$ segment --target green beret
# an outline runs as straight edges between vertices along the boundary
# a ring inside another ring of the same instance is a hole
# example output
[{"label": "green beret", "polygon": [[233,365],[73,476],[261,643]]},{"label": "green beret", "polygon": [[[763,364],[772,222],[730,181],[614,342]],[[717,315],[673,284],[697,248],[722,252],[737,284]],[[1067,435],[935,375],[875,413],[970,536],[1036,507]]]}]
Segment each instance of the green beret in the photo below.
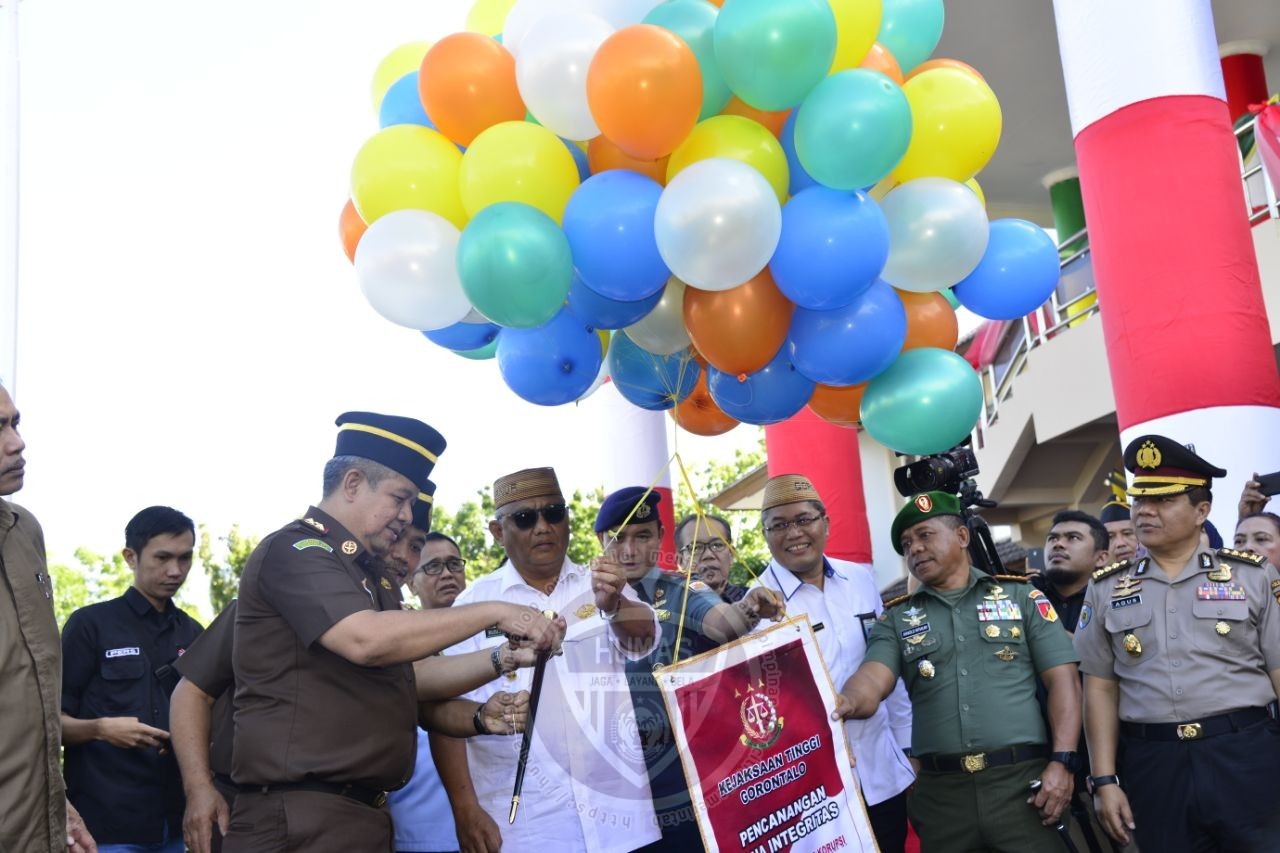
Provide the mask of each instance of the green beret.
[{"label": "green beret", "polygon": [[891,533],[892,544],[896,552],[902,556],[903,552],[900,542],[902,533],[911,527],[930,518],[942,516],[962,516],[960,505],[957,496],[945,492],[933,491],[914,496],[897,514],[892,524]]}]

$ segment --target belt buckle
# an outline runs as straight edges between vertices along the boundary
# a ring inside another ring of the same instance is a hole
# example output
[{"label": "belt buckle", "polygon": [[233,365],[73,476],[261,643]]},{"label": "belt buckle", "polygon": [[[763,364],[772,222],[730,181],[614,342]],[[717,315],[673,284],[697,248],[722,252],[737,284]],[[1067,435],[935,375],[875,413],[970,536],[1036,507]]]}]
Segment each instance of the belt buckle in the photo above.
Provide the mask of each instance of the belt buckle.
[{"label": "belt buckle", "polygon": [[961,761],[963,770],[968,773],[973,774],[986,769],[987,765],[987,761],[985,753],[976,753],[962,756]]},{"label": "belt buckle", "polygon": [[1179,740],[1193,740],[1199,738],[1202,733],[1202,724],[1198,722],[1181,724],[1176,727],[1176,733]]}]

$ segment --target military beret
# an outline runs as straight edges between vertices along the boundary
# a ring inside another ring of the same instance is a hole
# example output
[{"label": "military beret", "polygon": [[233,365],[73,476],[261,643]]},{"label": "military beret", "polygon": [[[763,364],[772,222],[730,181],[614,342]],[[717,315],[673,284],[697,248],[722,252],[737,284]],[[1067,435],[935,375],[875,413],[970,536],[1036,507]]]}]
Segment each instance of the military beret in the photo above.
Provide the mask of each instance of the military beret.
[{"label": "military beret", "polygon": [[797,474],[782,474],[771,477],[766,483],[762,500],[762,511],[771,509],[775,507],[805,501],[822,502],[819,494],[807,477]]},{"label": "military beret", "polygon": [[945,516],[962,516],[959,500],[955,495],[944,492],[934,491],[916,495],[897,513],[891,527],[891,541],[896,552],[902,556],[903,552],[900,542],[902,533],[911,527],[930,518]]},{"label": "military beret", "polygon": [[494,481],[493,494],[495,509],[510,503],[537,497],[563,497],[556,473],[552,467],[542,467],[522,470],[500,477]]},{"label": "military beret", "polygon": [[1225,477],[1227,473],[1198,456],[1192,447],[1183,445],[1165,436],[1151,434],[1137,437],[1125,448],[1124,461],[1126,469],[1134,474],[1128,492],[1129,496],[1178,495],[1199,487],[1209,487],[1213,478]]},{"label": "military beret", "polygon": [[631,523],[640,523],[659,520],[657,513],[657,507],[661,500],[661,493],[637,485],[617,490],[606,497],[597,514],[594,524],[595,532],[602,533],[622,526],[624,522]]},{"label": "military beret", "polygon": [[433,506],[434,494],[436,490],[436,484],[428,479],[426,488],[419,492],[412,510],[413,518],[411,525],[425,532],[430,532],[430,525]]},{"label": "military beret", "polygon": [[1203,525],[1203,529],[1206,534],[1208,539],[1209,547],[1215,550],[1222,548],[1224,544],[1224,540],[1219,532],[1212,522],[1206,519]]},{"label": "military beret", "polygon": [[334,456],[353,456],[367,459],[385,466],[409,479],[421,490],[425,489],[434,466],[447,445],[443,436],[433,428],[416,419],[365,412],[347,412],[336,418],[338,432]]},{"label": "military beret", "polygon": [[1104,524],[1117,521],[1129,520],[1131,517],[1131,510],[1129,504],[1117,500],[1113,500],[1103,505],[1099,514],[1099,520]]}]

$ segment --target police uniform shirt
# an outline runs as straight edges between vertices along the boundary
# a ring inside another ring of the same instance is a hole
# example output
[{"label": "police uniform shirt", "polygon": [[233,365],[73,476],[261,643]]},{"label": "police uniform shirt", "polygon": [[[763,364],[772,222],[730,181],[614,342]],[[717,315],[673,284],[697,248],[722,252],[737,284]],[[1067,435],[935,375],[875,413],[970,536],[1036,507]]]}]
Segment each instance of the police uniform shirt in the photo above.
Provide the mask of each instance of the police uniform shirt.
[{"label": "police uniform shirt", "polygon": [[175,665],[180,674],[207,695],[216,698],[211,710],[211,741],[209,759],[210,769],[214,774],[229,778],[231,773],[233,728],[232,706],[234,679],[232,659],[234,627],[238,603],[233,599],[188,649]]},{"label": "police uniform shirt", "polygon": [[[70,616],[63,633],[62,711],[73,718],[137,717],[140,722],[169,731],[169,696],[178,679],[171,666],[202,631],[199,623],[169,601],[161,613],[138,591],[131,587],[123,596],[80,609]],[[170,750],[162,756],[158,748],[121,749],[101,740],[65,747],[67,794],[98,843],[127,844],[158,843],[163,839],[167,822],[169,838],[181,838],[184,803],[177,764]]]},{"label": "police uniform shirt", "polygon": [[[867,634],[884,608],[869,565],[824,558],[824,583],[822,588],[802,581],[792,572],[772,561],[760,577],[761,584],[781,595],[785,602],[788,616],[807,614],[812,625],[822,625],[815,635],[835,689],[840,690],[861,664],[867,649]],[[909,739],[912,725],[911,710],[899,686],[869,719],[845,720],[845,730],[856,760],[855,772],[860,779],[863,795],[868,805],[878,804],[901,793],[914,781],[915,775],[901,748],[895,728],[899,729],[903,742]]]},{"label": "police uniform shirt", "polygon": [[[554,611],[567,619],[567,630],[560,656],[552,657],[547,665],[518,815],[513,826],[506,824],[521,738],[475,737],[466,740],[472,782],[480,805],[502,828],[505,839],[518,839],[518,849],[552,852],[585,850],[622,853],[659,839],[648,774],[636,728],[624,664],[650,653],[626,650],[595,608],[590,571],[565,559],[557,584],[549,595],[527,584],[510,562],[469,585],[455,601],[455,606],[486,601],[502,601]],[[530,690],[533,668],[523,668],[472,691],[466,698],[482,703],[498,691]],[[449,655],[487,649],[507,641],[503,634],[484,631],[448,650]],[[638,602],[634,590],[625,584],[621,595]],[[661,628],[653,615],[655,636]]]},{"label": "police uniform shirt", "polygon": [[1268,673],[1280,668],[1280,577],[1275,567],[1249,555],[1234,556],[1232,551],[1201,549],[1172,580],[1150,557],[1095,572],[1074,637],[1084,674],[1119,682],[1119,716],[1122,721],[1144,723],[1176,723],[1250,707],[1263,707],[1277,699]]},{"label": "police uniform shirt", "polygon": [[334,519],[313,507],[304,520],[293,522],[263,540],[249,558],[242,577],[233,640],[235,728],[232,777],[238,784],[269,785],[312,779],[384,790],[401,787],[412,775],[416,751],[417,706],[412,664],[361,667],[324,648],[317,640],[335,624],[359,611],[399,609],[400,594],[381,573],[376,560]]},{"label": "police uniform shirt", "polygon": [[951,755],[1023,745],[1047,744],[1047,732],[1035,697],[1038,672],[1079,660],[1049,600],[1023,580],[1006,576],[993,577],[971,567],[968,586],[953,597],[924,585],[914,594],[893,604],[871,630],[866,659],[880,662],[905,681],[914,713],[913,752],[917,755]]}]

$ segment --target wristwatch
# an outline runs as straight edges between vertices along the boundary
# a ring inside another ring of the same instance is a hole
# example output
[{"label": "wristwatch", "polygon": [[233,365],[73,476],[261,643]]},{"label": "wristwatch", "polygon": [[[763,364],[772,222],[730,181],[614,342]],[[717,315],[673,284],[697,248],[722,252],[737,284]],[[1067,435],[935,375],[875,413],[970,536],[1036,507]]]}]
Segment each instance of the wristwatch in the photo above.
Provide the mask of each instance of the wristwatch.
[{"label": "wristwatch", "polygon": [[1075,774],[1079,768],[1079,762],[1078,753],[1073,751],[1063,751],[1051,753],[1048,760],[1052,762],[1055,761],[1063,765],[1069,773]]},{"label": "wristwatch", "polygon": [[1119,779],[1118,775],[1112,774],[1101,776],[1090,776],[1086,777],[1086,787],[1091,795],[1095,794],[1099,788],[1114,784],[1119,786]]},{"label": "wristwatch", "polygon": [[473,716],[473,726],[477,735],[488,735],[492,734],[484,723],[483,716],[484,705],[482,704],[477,706]]},{"label": "wristwatch", "polygon": [[501,656],[502,645],[492,647],[490,657],[490,661],[496,677],[505,673],[502,665]]},{"label": "wristwatch", "polygon": [[613,611],[607,612],[603,610],[599,611],[601,618],[606,622],[612,622],[616,619],[620,612],[621,606],[620,607],[621,602],[620,601]]}]

